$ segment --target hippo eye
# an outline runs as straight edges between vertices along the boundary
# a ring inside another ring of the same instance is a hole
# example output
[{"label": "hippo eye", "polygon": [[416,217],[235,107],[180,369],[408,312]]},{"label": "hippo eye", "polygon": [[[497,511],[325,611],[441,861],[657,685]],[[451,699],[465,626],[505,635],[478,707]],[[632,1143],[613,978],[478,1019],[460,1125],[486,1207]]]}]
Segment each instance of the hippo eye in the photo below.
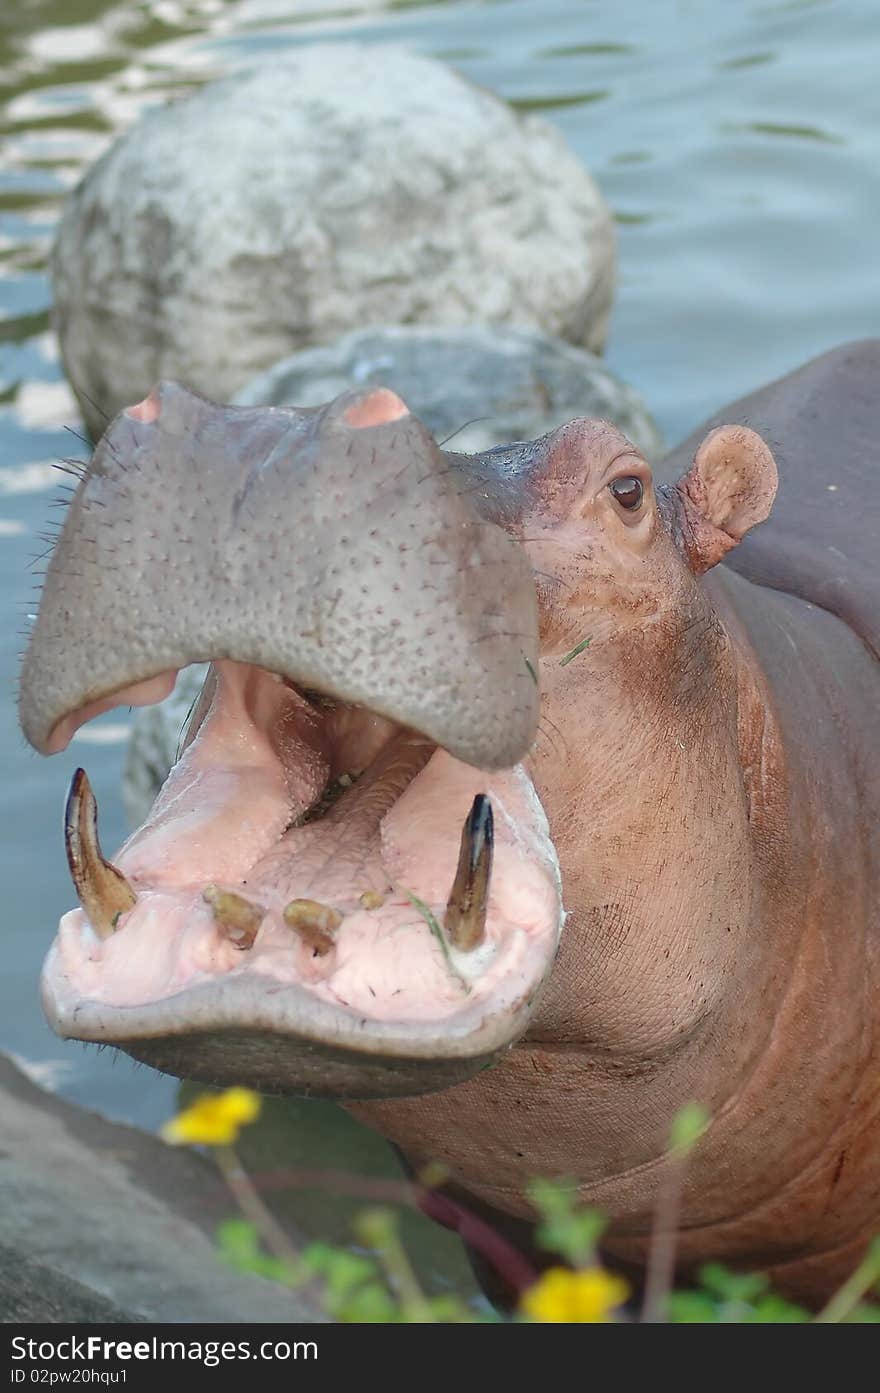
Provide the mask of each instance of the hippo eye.
[{"label": "hippo eye", "polygon": [[618,503],[626,510],[634,511],[641,505],[644,495],[644,487],[642,482],[637,476],[622,476],[613,480],[609,485],[610,491]]}]

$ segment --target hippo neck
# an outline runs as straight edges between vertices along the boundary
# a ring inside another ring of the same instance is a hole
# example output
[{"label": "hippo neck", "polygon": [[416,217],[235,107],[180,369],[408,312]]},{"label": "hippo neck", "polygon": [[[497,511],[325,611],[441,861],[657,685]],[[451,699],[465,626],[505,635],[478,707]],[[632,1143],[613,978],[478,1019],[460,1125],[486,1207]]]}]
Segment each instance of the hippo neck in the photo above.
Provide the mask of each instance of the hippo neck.
[{"label": "hippo neck", "polygon": [[[615,1043],[596,1011],[603,999],[635,999],[635,1018],[647,1019],[647,1002],[674,1002],[695,945],[684,943],[678,964],[672,963],[676,934],[657,952],[642,953],[638,935],[651,927],[619,919],[603,965],[595,937],[610,925],[578,909],[578,886],[565,890],[569,910],[558,961],[529,1033],[499,1065],[465,1084],[431,1097],[365,1105],[357,1111],[420,1160],[442,1157],[469,1191],[506,1213],[527,1216],[526,1184],[532,1175],[570,1173],[574,1156],[582,1198],[616,1217],[612,1247],[623,1258],[640,1260],[647,1243],[671,1116],[685,1102],[698,1098],[713,1115],[708,1135],[689,1166],[684,1257],[714,1229],[713,1252],[743,1254],[730,1219],[751,1213],[755,1251],[775,1222],[771,1196],[803,1191],[799,1227],[821,1244],[829,1181],[871,1101],[861,1091],[877,1087],[863,1060],[870,982],[864,949],[872,912],[880,789],[866,782],[864,751],[878,701],[878,667],[858,638],[835,617],[719,568],[701,587],[730,635],[740,770],[728,774],[739,786],[720,790],[745,812],[750,851],[744,856],[728,837],[702,878],[711,885],[725,861],[734,863],[731,885],[748,891],[715,936],[702,963],[714,976],[712,1001],[680,1034],[661,1039]],[[841,845],[862,843],[861,870],[838,863]],[[848,1006],[829,1022],[828,993]],[[737,1155],[736,1184],[724,1158]],[[482,1120],[478,1135],[468,1123],[477,1109]],[[709,779],[709,793],[718,793],[718,770]],[[792,1228],[792,1249],[805,1240]],[[565,836],[564,815],[553,829]],[[640,1001],[651,978],[656,987]]]},{"label": "hippo neck", "polygon": [[551,1045],[567,1039],[603,1058],[643,1068],[678,1053],[700,1037],[732,987],[738,943],[752,916],[751,831],[740,756],[738,724],[739,656],[702,587],[692,584],[682,592],[682,603],[590,649],[590,665],[579,680],[551,662],[542,669],[544,730],[578,730],[578,749],[557,758],[551,740],[539,741],[533,761],[535,784],[547,812],[562,871],[567,917],[557,964],[536,1009],[527,1038]]}]

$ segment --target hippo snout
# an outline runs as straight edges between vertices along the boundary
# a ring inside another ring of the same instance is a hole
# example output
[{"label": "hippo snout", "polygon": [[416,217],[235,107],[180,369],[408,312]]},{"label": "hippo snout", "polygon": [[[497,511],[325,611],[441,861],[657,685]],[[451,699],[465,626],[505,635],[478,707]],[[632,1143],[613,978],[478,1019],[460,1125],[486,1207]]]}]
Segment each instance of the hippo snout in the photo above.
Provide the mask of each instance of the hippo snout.
[{"label": "hippo snout", "polygon": [[385,388],[349,392],[323,408],[301,410],[219,407],[173,382],[165,382],[110,423],[72,502],[46,578],[43,600],[24,662],[20,713],[27,738],[41,751],[59,748],[59,731],[69,739],[80,717],[128,700],[131,691],[194,662],[225,658],[255,665],[334,698],[354,702],[421,731],[458,757],[481,767],[510,767],[528,750],[537,728],[537,610],[532,569],[521,546],[473,507],[468,487],[401,399]]}]

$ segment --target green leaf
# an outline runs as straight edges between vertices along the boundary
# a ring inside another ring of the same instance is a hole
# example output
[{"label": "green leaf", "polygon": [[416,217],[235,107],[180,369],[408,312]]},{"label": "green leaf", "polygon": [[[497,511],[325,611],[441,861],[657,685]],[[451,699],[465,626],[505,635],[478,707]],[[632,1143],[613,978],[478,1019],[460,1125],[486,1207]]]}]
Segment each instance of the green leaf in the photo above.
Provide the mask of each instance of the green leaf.
[{"label": "green leaf", "polygon": [[486,1317],[481,1318],[471,1311],[460,1297],[449,1294],[441,1294],[428,1298],[428,1306],[435,1320],[440,1323],[481,1323]]},{"label": "green leaf", "polygon": [[741,1274],[732,1272],[720,1263],[708,1263],[699,1268],[698,1279],[703,1288],[718,1299],[729,1301],[752,1302],[764,1293],[768,1287],[768,1279],[762,1274]]},{"label": "green leaf", "polygon": [[396,1221],[394,1216],[388,1209],[372,1208],[360,1212],[355,1218],[354,1229],[357,1236],[367,1247],[381,1249],[396,1237]]},{"label": "green leaf", "polygon": [[329,1295],[340,1300],[353,1292],[358,1286],[375,1280],[379,1274],[375,1262],[367,1257],[325,1244],[312,1244],[304,1255],[304,1261],[314,1273],[324,1279]]},{"label": "green leaf", "polygon": [[706,1292],[689,1292],[683,1291],[670,1293],[667,1303],[667,1317],[671,1323],[718,1323],[720,1319],[719,1304]]},{"label": "green leaf", "polygon": [[255,1226],[245,1219],[231,1218],[219,1223],[217,1231],[217,1240],[222,1257],[233,1265],[245,1267],[257,1257],[261,1257],[260,1242]]},{"label": "green leaf", "polygon": [[347,1323],[400,1323],[401,1319],[400,1307],[380,1278],[362,1285],[343,1299],[339,1300],[330,1299],[330,1313],[335,1319]]},{"label": "green leaf", "polygon": [[577,1182],[569,1179],[551,1179],[543,1177],[537,1177],[527,1182],[527,1195],[544,1219],[571,1213],[577,1202]]},{"label": "green leaf", "polygon": [[682,1107],[675,1115],[671,1125],[669,1139],[669,1150],[685,1157],[694,1147],[704,1132],[709,1122],[709,1112],[698,1102],[690,1102]]},{"label": "green leaf", "polygon": [[568,664],[588,647],[591,641],[591,636],[583,640],[567,653],[560,661],[560,666],[564,666]]},{"label": "green leaf", "polygon": [[264,1252],[262,1248],[259,1233],[254,1225],[243,1219],[231,1218],[218,1225],[217,1234],[218,1246],[221,1259],[237,1270],[261,1276],[288,1286],[299,1286],[307,1279],[308,1273],[300,1266],[296,1267]]},{"label": "green leaf", "polygon": [[754,1308],[753,1313],[747,1317],[748,1323],[808,1323],[812,1320],[810,1314],[804,1309],[773,1293],[769,1293],[758,1301]]},{"label": "green leaf", "polygon": [[579,1205],[575,1182],[539,1178],[529,1182],[528,1195],[542,1218],[534,1231],[536,1239],[540,1246],[559,1254],[574,1267],[583,1266],[593,1259],[597,1243],[607,1221],[598,1211]]}]

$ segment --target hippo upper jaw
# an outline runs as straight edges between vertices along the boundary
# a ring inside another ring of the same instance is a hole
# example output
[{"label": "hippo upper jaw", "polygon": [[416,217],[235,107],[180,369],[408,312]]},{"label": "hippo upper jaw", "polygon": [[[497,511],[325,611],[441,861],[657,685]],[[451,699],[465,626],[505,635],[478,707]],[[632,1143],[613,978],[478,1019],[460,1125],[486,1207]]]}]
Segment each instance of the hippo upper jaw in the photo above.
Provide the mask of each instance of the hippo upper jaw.
[{"label": "hippo upper jaw", "polygon": [[79,724],[111,705],[159,701],[182,666],[223,656],[264,668],[422,731],[459,758],[481,767],[507,768],[523,756],[535,737],[539,700],[535,677],[538,626],[534,574],[520,544],[478,512],[472,482],[453,467],[424,427],[389,390],[351,391],[321,409],[266,409],[217,406],[173,383],[162,383],[146,400],[111,421],[73,496],[44,580],[40,606],[22,664],[19,711],[25,737],[44,755],[63,750]]}]

